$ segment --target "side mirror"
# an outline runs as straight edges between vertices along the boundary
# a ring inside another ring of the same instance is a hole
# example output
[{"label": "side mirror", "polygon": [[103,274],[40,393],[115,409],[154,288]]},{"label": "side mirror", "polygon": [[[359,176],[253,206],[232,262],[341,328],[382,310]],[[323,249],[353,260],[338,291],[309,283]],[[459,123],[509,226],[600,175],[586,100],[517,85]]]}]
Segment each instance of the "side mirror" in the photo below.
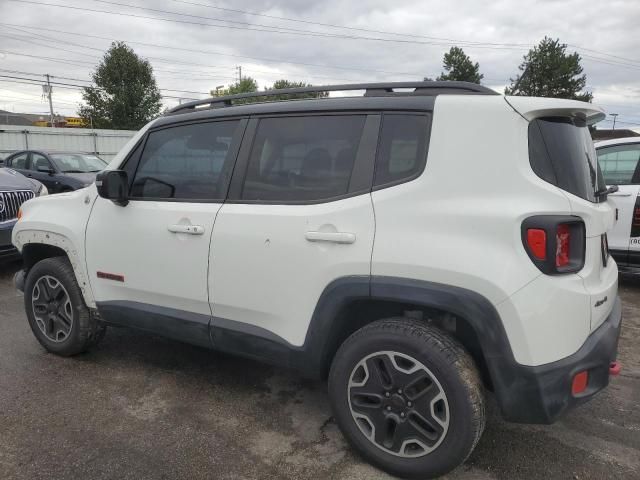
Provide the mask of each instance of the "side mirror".
[{"label": "side mirror", "polygon": [[48,166],[43,165],[39,165],[38,167],[37,165],[37,171],[42,173],[53,174],[54,172],[52,168]]},{"label": "side mirror", "polygon": [[96,185],[99,195],[103,198],[111,200],[117,205],[125,207],[128,203],[128,176],[126,172],[122,170],[106,170],[98,173],[96,177]]}]

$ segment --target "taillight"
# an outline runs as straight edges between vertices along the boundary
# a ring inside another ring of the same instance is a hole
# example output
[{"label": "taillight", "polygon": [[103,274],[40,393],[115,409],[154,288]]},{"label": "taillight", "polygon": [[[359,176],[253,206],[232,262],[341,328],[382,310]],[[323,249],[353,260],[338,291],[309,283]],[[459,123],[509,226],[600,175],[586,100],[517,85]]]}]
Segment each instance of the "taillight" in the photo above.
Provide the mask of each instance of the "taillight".
[{"label": "taillight", "polygon": [[635,206],[634,211],[632,223],[632,226],[637,227],[639,227],[640,225],[640,207]]},{"label": "taillight", "polygon": [[527,244],[531,252],[537,259],[542,260],[546,260],[546,234],[545,230],[539,229],[527,229]]},{"label": "taillight", "polygon": [[578,272],[584,265],[586,236],[584,223],[578,216],[540,215],[527,218],[522,225],[522,240],[528,255],[536,266],[544,273],[551,275]]},{"label": "taillight", "polygon": [[568,265],[570,261],[570,239],[571,235],[569,226],[566,224],[561,224],[557,226],[556,233],[556,250],[555,261],[556,267],[564,267]]}]

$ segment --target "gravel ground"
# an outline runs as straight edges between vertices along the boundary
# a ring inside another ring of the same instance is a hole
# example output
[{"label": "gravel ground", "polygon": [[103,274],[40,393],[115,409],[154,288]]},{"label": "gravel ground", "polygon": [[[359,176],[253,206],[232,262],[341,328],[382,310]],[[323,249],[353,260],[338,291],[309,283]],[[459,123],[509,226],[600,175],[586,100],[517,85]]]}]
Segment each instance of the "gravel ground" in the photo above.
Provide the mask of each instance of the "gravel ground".
[{"label": "gravel ground", "polygon": [[[301,379],[297,374],[156,337],[122,329],[110,329],[104,341],[92,352],[73,358],[61,358],[45,353],[30,332],[23,310],[23,299],[14,290],[11,279],[18,266],[0,264],[0,479],[75,479],[82,478],[155,479],[202,478],[229,479],[379,479],[392,478],[364,463],[345,443],[329,412],[325,384]],[[621,282],[624,317],[619,359],[623,364],[622,375],[614,379],[608,389],[552,426],[521,426],[502,422],[491,403],[487,429],[471,458],[446,479],[640,479],[640,345],[640,280],[626,279]]]}]

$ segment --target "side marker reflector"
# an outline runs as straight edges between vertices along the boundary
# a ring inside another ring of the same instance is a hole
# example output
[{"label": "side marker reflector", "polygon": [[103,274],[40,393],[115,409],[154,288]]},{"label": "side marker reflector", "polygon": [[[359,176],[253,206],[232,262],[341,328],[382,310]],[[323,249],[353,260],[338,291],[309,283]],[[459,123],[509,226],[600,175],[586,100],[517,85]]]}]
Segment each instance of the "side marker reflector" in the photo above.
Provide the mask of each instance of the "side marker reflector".
[{"label": "side marker reflector", "polygon": [[588,383],[588,371],[584,371],[580,372],[574,376],[572,384],[572,395],[576,396],[577,395],[584,392],[586,390]]}]

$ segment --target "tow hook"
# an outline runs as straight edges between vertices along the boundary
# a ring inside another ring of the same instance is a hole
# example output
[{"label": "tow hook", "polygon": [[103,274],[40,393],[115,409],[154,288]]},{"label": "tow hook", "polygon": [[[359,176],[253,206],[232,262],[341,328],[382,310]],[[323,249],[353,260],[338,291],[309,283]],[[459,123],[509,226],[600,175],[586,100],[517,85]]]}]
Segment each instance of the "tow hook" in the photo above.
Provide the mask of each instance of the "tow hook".
[{"label": "tow hook", "polygon": [[610,363],[609,372],[610,376],[617,376],[620,374],[621,370],[622,367],[620,363],[616,361]]}]

